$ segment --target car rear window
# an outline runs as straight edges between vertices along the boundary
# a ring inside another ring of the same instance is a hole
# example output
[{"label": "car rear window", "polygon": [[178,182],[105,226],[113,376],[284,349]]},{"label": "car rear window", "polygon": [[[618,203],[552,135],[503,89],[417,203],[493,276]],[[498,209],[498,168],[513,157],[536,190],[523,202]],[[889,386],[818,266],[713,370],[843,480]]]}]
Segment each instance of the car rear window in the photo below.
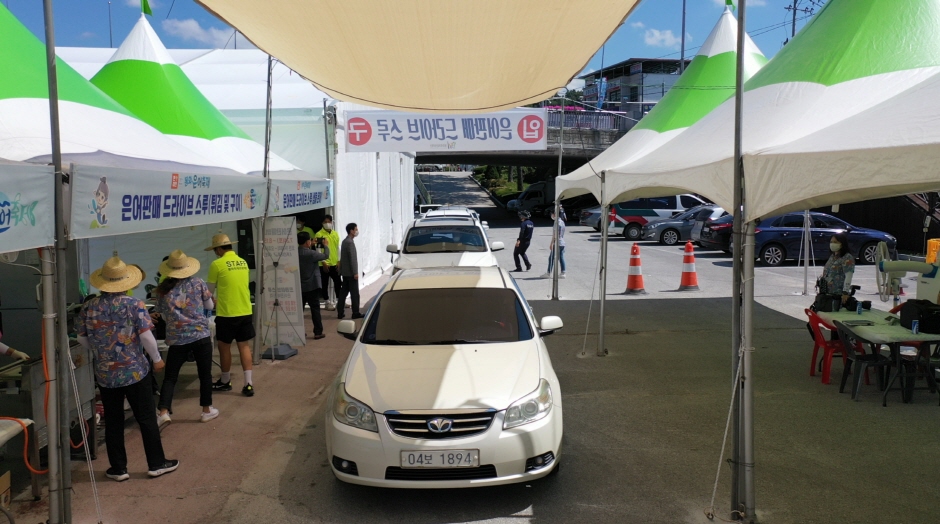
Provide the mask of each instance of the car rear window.
[{"label": "car rear window", "polygon": [[487,251],[485,240],[478,226],[417,226],[409,230],[403,250],[404,254],[437,253],[474,252],[483,252]]},{"label": "car rear window", "polygon": [[396,290],[383,294],[375,305],[360,340],[366,345],[441,345],[514,342],[533,339],[533,332],[523,306],[514,292],[509,289],[479,288],[439,288],[435,289]]}]

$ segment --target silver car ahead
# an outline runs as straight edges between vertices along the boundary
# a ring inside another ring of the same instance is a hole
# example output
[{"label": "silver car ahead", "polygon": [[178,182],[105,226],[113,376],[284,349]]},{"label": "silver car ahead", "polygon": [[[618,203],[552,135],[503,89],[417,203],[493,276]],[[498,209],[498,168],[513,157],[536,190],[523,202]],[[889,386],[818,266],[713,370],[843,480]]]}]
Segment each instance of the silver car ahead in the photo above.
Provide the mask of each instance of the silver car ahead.
[{"label": "silver car ahead", "polygon": [[720,214],[724,210],[713,204],[704,204],[692,208],[676,216],[652,221],[642,226],[640,240],[654,240],[666,245],[673,245],[690,239],[696,216],[699,212],[710,211]]}]

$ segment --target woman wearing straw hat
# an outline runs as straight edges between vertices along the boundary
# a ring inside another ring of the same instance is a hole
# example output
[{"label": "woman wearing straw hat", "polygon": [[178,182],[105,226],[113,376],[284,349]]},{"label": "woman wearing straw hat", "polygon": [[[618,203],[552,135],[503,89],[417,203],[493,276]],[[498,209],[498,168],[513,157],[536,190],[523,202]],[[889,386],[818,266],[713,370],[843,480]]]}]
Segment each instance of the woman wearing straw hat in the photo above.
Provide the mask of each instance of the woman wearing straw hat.
[{"label": "woman wearing straw hat", "polygon": [[157,301],[157,311],[166,322],[166,342],[169,347],[165,372],[160,396],[158,421],[161,426],[170,422],[170,413],[175,388],[181,368],[191,353],[196,363],[200,385],[200,403],[202,407],[201,422],[207,422],[219,416],[219,411],[212,406],[212,381],[211,370],[213,349],[208,321],[204,312],[214,308],[212,296],[207,284],[200,278],[193,276],[200,270],[200,263],[197,259],[187,256],[180,250],[175,250],[160,266],[160,273],[165,277],[156,288]]},{"label": "woman wearing straw hat", "polygon": [[153,324],[143,301],[126,295],[127,291],[137,286],[142,281],[142,272],[135,267],[127,265],[116,254],[90,275],[90,283],[102,292],[100,296],[90,299],[83,305],[78,318],[78,339],[81,345],[91,350],[94,360],[96,377],[104,409],[106,445],[110,466],[105,475],[118,482],[129,479],[124,438],[124,400],[127,400],[139,425],[148,464],[148,476],[157,477],[177,469],[179,460],[166,460],[157,422],[150,380],[145,380],[150,373],[150,365],[144,353],[150,355],[155,371],[161,371],[165,365],[159,354],[156,341],[151,331]]}]

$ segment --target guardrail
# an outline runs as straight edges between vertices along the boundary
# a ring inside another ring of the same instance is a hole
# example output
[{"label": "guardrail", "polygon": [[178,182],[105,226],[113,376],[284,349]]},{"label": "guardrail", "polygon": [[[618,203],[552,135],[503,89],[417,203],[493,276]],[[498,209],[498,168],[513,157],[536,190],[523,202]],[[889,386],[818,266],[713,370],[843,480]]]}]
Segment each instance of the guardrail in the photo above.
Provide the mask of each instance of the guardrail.
[{"label": "guardrail", "polygon": [[[564,127],[568,129],[590,129],[620,131],[626,131],[632,127],[635,122],[623,112],[577,111],[566,111],[564,114]],[[548,128],[559,128],[562,120],[562,111],[550,111],[548,114]]]}]

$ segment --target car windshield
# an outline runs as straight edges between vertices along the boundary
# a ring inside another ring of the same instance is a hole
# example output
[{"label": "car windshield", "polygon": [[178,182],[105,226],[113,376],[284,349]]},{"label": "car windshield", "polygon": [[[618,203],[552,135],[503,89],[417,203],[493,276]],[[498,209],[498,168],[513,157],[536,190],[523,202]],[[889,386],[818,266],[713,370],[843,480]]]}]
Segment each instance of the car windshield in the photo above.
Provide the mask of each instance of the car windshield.
[{"label": "car windshield", "polygon": [[433,253],[478,252],[487,252],[486,242],[478,226],[420,226],[412,228],[409,232],[404,246],[403,253],[408,254]]},{"label": "car windshield", "polygon": [[533,339],[533,333],[523,306],[515,293],[509,289],[481,288],[436,288],[434,289],[396,290],[383,294],[375,306],[361,337],[363,343],[371,345],[444,345],[516,342]]}]

